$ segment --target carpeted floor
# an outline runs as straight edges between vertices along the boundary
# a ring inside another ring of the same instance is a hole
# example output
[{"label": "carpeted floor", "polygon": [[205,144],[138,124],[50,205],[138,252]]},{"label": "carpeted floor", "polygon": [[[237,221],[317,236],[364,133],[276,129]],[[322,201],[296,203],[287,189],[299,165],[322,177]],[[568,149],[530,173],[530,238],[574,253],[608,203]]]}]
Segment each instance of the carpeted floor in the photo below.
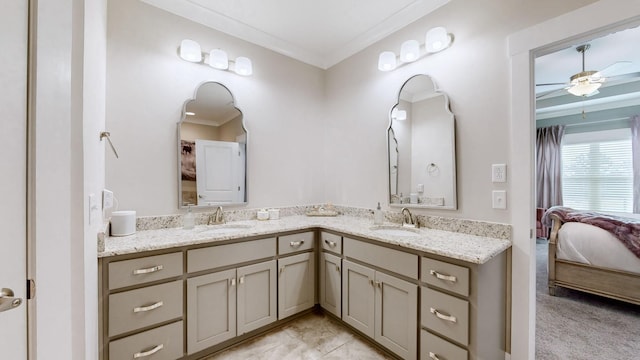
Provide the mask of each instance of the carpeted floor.
[{"label": "carpeted floor", "polygon": [[622,302],[563,288],[558,288],[555,297],[549,295],[547,287],[547,241],[538,239],[536,245],[537,259],[536,298],[536,360],[581,360],[585,359],[632,360],[640,359],[640,306]]}]

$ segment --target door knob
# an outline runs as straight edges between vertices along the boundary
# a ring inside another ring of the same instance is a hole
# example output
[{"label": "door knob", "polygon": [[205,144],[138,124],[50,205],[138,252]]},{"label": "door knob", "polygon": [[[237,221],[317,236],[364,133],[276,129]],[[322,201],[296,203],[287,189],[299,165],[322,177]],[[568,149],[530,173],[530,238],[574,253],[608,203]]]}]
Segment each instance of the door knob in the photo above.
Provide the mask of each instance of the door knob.
[{"label": "door knob", "polygon": [[14,293],[11,289],[5,288],[0,289],[0,312],[1,312],[15,308],[21,305],[23,299],[14,297]]}]

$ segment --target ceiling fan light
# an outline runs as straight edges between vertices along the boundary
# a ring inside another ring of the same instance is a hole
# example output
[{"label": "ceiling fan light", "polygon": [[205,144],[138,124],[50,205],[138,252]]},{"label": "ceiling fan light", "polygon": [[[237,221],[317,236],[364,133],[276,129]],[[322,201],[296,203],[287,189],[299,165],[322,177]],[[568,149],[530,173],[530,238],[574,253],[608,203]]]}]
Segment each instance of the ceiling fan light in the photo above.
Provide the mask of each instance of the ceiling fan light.
[{"label": "ceiling fan light", "polygon": [[180,57],[184,60],[192,62],[200,62],[202,59],[202,54],[200,46],[197,42],[189,39],[183,39],[180,45],[179,52]]},{"label": "ceiling fan light", "polygon": [[379,56],[378,69],[381,71],[390,71],[395,69],[397,65],[396,60],[396,56],[393,52],[389,51],[384,51],[386,52],[382,52]]},{"label": "ceiling fan light", "polygon": [[401,46],[400,60],[405,63],[410,62],[417,60],[420,54],[420,46],[417,40],[409,40],[404,42]]},{"label": "ceiling fan light", "polygon": [[573,86],[572,86],[566,90],[573,95],[578,96],[587,96],[594,95],[602,85],[601,83],[591,83],[587,80],[585,81],[581,81],[575,83],[572,81]]}]

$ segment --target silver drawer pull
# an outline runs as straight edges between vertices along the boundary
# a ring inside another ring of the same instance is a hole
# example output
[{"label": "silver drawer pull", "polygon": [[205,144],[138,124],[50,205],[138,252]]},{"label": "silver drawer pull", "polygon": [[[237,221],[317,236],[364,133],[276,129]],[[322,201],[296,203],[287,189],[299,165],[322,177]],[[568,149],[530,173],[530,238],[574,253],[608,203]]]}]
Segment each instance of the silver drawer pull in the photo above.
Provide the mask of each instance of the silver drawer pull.
[{"label": "silver drawer pull", "polygon": [[457,277],[455,276],[449,275],[445,275],[438,272],[434,270],[430,270],[430,274],[441,280],[444,280],[452,282],[457,282]]},{"label": "silver drawer pull", "polygon": [[163,269],[163,265],[158,265],[153,267],[142,269],[138,269],[133,271],[133,275],[138,275],[152,273],[159,271]]},{"label": "silver drawer pull", "polygon": [[230,286],[235,286],[236,284],[236,279],[234,278],[230,278],[232,279],[229,279]]},{"label": "silver drawer pull", "polygon": [[154,354],[163,349],[164,345],[163,344],[159,344],[150,350],[143,352],[134,353],[133,358],[136,359],[149,356]]},{"label": "silver drawer pull", "polygon": [[302,245],[303,243],[304,245],[304,240],[299,240],[301,241],[294,241],[290,242],[290,246],[294,247],[298,247]]},{"label": "silver drawer pull", "polygon": [[339,272],[340,272],[340,266],[338,265],[336,265],[336,271]]},{"label": "silver drawer pull", "polygon": [[440,359],[437,355],[432,352],[429,352],[429,358],[431,358],[433,360],[440,360]]},{"label": "silver drawer pull", "polygon": [[134,313],[151,311],[152,310],[156,309],[163,306],[163,301],[159,301],[154,304],[147,306],[135,307],[133,310]]},{"label": "silver drawer pull", "polygon": [[324,241],[329,247],[334,248],[336,247],[337,243],[333,241],[330,241],[325,239]]},{"label": "silver drawer pull", "polygon": [[244,284],[244,281],[245,277],[243,274],[239,279],[239,281],[238,279],[239,284]]},{"label": "silver drawer pull", "polygon": [[440,319],[448,321],[455,323],[457,322],[457,318],[454,316],[450,315],[446,315],[433,308],[430,308],[430,312]]}]

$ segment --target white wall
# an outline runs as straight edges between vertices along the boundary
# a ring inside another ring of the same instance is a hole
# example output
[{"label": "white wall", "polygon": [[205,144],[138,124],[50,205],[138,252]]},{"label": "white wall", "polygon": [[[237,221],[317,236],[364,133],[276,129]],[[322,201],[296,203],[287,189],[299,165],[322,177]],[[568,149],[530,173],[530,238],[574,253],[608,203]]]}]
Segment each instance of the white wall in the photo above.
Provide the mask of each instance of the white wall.
[{"label": "white wall", "polygon": [[[324,202],[322,179],[323,142],[321,137],[323,125],[324,71],[245,42],[134,0],[110,0],[108,22],[107,83],[107,126],[120,157],[116,160],[111,151],[107,152],[106,185],[115,192],[120,208],[136,210],[138,215],[160,215],[177,213],[177,126],[184,101],[193,97],[196,87],[203,81],[219,81],[228,87],[235,97],[237,107],[242,111],[248,134],[248,206],[252,208]],[[197,40],[205,52],[218,47],[226,50],[231,58],[247,56],[253,60],[254,76],[242,77],[230,72],[216,70],[204,65],[185,62],[178,57],[177,50],[181,40],[186,38]]]}]

